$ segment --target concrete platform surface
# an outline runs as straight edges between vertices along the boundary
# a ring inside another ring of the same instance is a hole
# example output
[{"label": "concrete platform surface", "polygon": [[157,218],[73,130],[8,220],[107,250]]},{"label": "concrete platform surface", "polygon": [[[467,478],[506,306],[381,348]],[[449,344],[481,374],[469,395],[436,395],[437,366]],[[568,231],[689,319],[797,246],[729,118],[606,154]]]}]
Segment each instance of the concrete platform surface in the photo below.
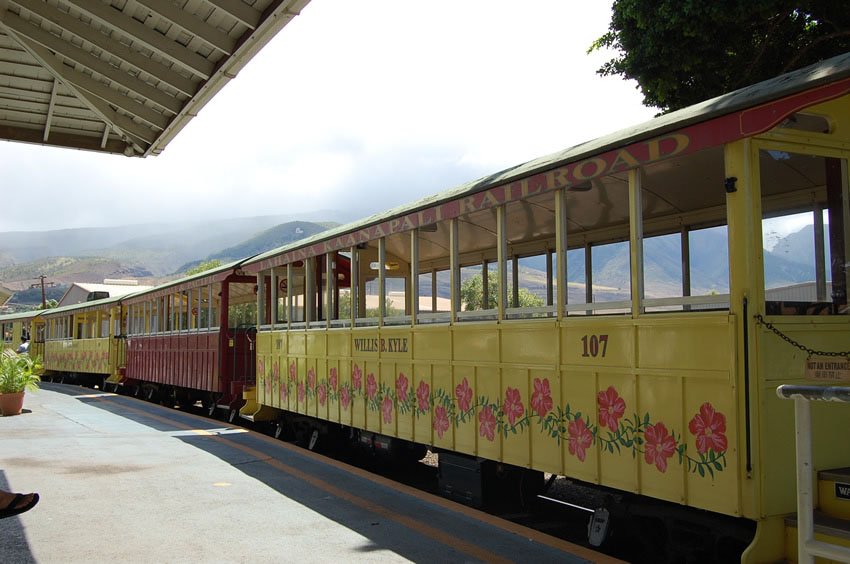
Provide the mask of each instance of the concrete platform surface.
[{"label": "concrete platform surface", "polygon": [[255,432],[130,398],[67,385],[44,383],[40,392],[27,394],[22,416],[0,417],[0,488],[18,492],[38,491],[42,500],[32,511],[0,521],[0,559],[1,563],[180,562],[535,562],[616,562],[611,558],[396,483]]}]

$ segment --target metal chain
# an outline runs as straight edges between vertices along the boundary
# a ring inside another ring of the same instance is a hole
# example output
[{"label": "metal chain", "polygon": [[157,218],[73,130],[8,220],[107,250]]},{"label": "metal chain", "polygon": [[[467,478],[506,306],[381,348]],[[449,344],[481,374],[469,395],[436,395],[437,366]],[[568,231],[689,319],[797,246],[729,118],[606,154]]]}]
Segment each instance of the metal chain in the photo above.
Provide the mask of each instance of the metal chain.
[{"label": "metal chain", "polygon": [[786,342],[799,349],[807,353],[811,356],[846,357],[850,358],[850,351],[832,352],[834,351],[820,351],[809,348],[791,338],[778,329],[771,323],[765,320],[761,314],[756,314],[755,319],[759,325],[762,325]]}]

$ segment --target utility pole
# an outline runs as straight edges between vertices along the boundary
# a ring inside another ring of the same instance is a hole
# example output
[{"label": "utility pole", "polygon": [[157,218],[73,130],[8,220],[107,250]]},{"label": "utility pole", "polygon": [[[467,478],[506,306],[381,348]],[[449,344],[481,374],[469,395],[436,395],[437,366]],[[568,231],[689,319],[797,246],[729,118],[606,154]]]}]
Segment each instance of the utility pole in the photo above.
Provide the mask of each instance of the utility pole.
[{"label": "utility pole", "polygon": [[[45,282],[46,276],[43,274],[39,276],[40,282],[41,291],[42,299],[42,309],[46,309],[46,301]],[[35,288],[39,286],[39,284],[32,284],[29,288]],[[55,284],[51,282],[46,285],[52,286]]]}]

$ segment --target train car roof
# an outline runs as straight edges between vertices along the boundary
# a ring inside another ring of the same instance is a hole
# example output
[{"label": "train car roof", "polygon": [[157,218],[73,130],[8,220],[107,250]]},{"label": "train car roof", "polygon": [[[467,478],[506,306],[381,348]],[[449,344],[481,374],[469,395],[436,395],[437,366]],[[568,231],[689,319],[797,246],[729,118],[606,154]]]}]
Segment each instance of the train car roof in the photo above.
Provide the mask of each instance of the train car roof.
[{"label": "train car roof", "polygon": [[[841,83],[836,95],[833,91],[819,93],[822,98],[835,97],[850,90],[850,53],[846,53],[810,66],[710,99],[698,104],[661,116],[640,124],[495,173],[409,204],[376,214],[360,221],[341,226],[244,260],[243,267],[247,272],[254,272],[280,264],[274,257],[372,227],[384,225],[392,219],[416,213],[499,186],[506,186],[514,181],[626,147],[707,122],[718,121],[731,116],[738,120],[723,122],[726,129],[740,129],[739,137],[753,135],[761,131],[745,129],[743,112],[753,108],[764,107],[753,123],[775,125],[783,118],[805,106],[805,100],[796,100],[793,96]],[[712,133],[701,143],[719,145],[725,142]],[[780,100],[791,100],[780,107],[766,107]],[[306,257],[318,253],[305,253]]]},{"label": "train car roof", "polygon": [[221,281],[236,271],[242,262],[238,260],[188,276],[173,280],[153,287],[148,289],[123,296],[123,301],[131,303],[152,297],[162,294],[174,292],[206,285],[210,283]]},{"label": "train car roof", "polygon": [[147,0],[94,0],[11,0],[0,2],[0,139],[137,156],[158,155],[201,109],[285,26],[308,4],[309,0],[208,0],[204,2],[154,2]]},{"label": "train car roof", "polygon": [[42,316],[49,317],[70,313],[82,313],[96,310],[115,305],[128,296],[122,295],[84,302],[43,310]]},{"label": "train car roof", "polygon": [[30,311],[18,312],[10,314],[0,315],[0,321],[10,321],[17,320],[21,319],[34,318],[38,316],[46,310],[28,310]]}]

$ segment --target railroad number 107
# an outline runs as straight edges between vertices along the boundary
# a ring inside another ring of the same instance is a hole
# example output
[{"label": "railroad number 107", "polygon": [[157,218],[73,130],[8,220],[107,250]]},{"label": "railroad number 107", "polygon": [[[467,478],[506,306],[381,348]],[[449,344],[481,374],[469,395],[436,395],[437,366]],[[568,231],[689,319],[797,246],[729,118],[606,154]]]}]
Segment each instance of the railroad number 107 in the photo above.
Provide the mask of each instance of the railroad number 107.
[{"label": "railroad number 107", "polygon": [[583,357],[596,357],[598,356],[605,357],[606,355],[608,339],[608,334],[603,335],[586,335],[581,338],[583,346]]}]

